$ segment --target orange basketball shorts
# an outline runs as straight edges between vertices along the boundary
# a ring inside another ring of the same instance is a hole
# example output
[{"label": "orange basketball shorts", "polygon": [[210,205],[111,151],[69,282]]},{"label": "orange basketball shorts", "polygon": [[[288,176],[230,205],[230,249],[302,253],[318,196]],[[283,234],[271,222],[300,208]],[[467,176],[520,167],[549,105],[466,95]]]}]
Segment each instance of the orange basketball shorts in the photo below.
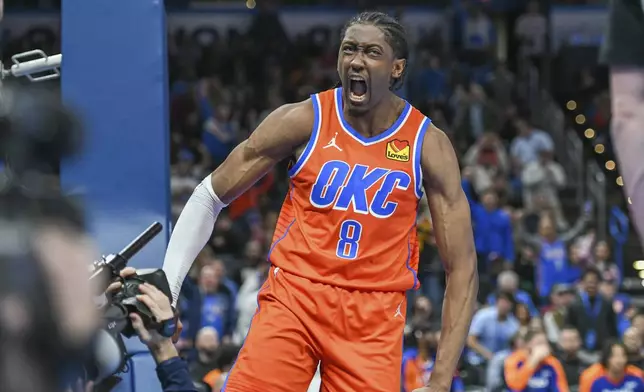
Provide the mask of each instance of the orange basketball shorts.
[{"label": "orange basketball shorts", "polygon": [[401,384],[402,347],[406,304],[405,294],[401,292],[365,292],[344,289],[314,282],[294,275],[272,266],[268,278],[258,294],[258,309],[252,321],[250,330],[235,364],[229,373],[223,392],[306,392],[321,360],[322,392],[399,392]]}]

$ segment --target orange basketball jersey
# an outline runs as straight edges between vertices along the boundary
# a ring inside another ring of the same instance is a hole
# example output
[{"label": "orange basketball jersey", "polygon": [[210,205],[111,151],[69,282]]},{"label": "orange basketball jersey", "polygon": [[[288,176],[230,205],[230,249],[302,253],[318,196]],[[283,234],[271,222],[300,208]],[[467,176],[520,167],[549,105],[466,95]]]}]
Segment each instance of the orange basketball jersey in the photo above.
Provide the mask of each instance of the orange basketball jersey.
[{"label": "orange basketball jersey", "polygon": [[342,89],[338,88],[311,96],[315,113],[315,119],[311,137],[303,152],[289,170],[290,189],[282,207],[268,258],[271,264],[312,281],[351,289],[385,291],[403,291],[417,287],[418,248],[416,233],[416,222],[418,202],[422,195],[422,178],[420,155],[423,138],[431,121],[408,103],[395,123],[387,131],[372,137],[363,137],[343,118]]}]

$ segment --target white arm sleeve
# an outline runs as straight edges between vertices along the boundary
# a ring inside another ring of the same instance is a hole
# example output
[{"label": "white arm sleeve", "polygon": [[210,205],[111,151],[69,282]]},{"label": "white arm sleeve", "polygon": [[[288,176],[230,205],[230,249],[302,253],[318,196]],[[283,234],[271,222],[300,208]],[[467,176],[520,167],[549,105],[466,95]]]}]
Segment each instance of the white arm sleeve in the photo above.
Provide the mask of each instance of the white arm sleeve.
[{"label": "white arm sleeve", "polygon": [[211,184],[211,176],[209,175],[197,186],[182,211],[172,232],[163,265],[163,269],[167,277],[173,298],[173,308],[176,306],[182,284],[196,258],[210,239],[216,219],[222,209],[226,206],[215,193]]}]

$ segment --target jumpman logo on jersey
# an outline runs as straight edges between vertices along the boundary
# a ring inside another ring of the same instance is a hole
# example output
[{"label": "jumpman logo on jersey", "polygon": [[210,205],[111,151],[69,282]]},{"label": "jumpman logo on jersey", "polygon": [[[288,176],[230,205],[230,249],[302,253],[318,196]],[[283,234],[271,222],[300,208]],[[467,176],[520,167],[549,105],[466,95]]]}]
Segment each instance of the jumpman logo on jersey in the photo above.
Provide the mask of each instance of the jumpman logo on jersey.
[{"label": "jumpman logo on jersey", "polygon": [[404,301],[401,301],[396,310],[395,315],[394,313],[394,318],[400,317],[404,319],[404,317],[401,310],[402,305]]},{"label": "jumpman logo on jersey", "polygon": [[322,148],[324,149],[334,147],[340,151],[342,151],[342,149],[336,144],[336,140],[338,133],[337,131],[334,136],[327,145]]}]

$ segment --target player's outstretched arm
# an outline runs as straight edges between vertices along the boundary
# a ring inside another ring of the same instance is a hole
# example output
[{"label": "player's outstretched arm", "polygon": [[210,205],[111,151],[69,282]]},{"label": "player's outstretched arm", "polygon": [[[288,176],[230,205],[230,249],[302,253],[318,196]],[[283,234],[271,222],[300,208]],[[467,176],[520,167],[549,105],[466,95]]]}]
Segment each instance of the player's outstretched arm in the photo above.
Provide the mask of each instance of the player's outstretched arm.
[{"label": "player's outstretched arm", "polygon": [[439,252],[445,268],[447,280],[442,317],[442,329],[436,361],[429,386],[419,391],[435,391],[448,392],[469,331],[470,325],[475,308],[478,290],[478,276],[469,205],[461,186],[460,172],[457,159],[451,142],[443,132],[432,125],[426,134],[424,139],[421,159],[425,190],[427,197]]},{"label": "player's outstretched arm", "polygon": [[186,204],[173,230],[164,261],[163,269],[168,279],[173,297],[173,306],[175,306],[184,279],[197,256],[209,240],[212,233],[217,216],[224,207],[263,177],[276,163],[292,154],[298,147],[305,144],[311,135],[314,119],[313,105],[308,101],[285,105],[272,112],[258,127],[249,138],[236,147],[219,167],[199,184]]}]

